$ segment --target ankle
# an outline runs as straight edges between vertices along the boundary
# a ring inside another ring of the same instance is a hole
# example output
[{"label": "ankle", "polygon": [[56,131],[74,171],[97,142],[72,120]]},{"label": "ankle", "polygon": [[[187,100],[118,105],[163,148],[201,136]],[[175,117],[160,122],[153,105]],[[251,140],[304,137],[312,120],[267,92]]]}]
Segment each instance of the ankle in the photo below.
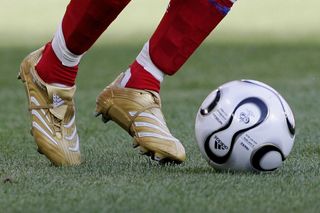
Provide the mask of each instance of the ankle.
[{"label": "ankle", "polygon": [[124,78],[126,82],[122,83],[123,86],[127,88],[131,88],[145,90],[150,90],[154,91],[158,93],[160,92],[160,81],[157,80],[154,76],[144,69],[145,68],[136,61],[133,61],[135,62],[131,65],[129,70],[125,73],[125,77]]},{"label": "ankle", "polygon": [[35,68],[40,78],[45,82],[49,84],[53,84],[53,83],[66,85],[67,86],[73,86],[75,83],[75,81],[78,69],[78,66],[70,67],[64,66],[55,54],[51,45],[50,41],[45,47],[44,51],[43,51],[41,59],[40,59]]}]

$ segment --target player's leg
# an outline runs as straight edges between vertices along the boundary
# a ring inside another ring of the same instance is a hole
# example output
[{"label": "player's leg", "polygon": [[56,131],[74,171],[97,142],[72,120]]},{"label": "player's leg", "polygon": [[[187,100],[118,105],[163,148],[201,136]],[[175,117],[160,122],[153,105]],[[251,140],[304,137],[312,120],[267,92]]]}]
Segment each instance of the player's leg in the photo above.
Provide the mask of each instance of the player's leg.
[{"label": "player's leg", "polygon": [[[130,74],[130,78],[126,84],[126,87],[144,89],[141,85],[157,91],[163,78],[162,76],[175,74],[204,40],[221,21],[225,17],[236,0],[171,0],[170,4],[164,16],[155,32],[150,39],[145,45],[136,60],[131,66]],[[152,75],[145,80],[141,79],[141,73],[145,73],[146,71]],[[151,87],[144,83],[148,81],[153,83]],[[153,79],[150,77],[152,76],[156,77]]]},{"label": "player's leg", "polygon": [[134,137],[134,145],[140,147],[144,153],[152,155],[156,160],[167,161],[181,162],[185,160],[185,151],[179,140],[172,136],[165,123],[161,110],[160,97],[159,98],[160,85],[165,75],[172,75],[177,72],[180,68],[208,35],[219,23],[229,11],[235,0],[171,0],[168,8],[162,20],[157,29],[149,41],[145,45],[135,61],[125,73],[121,75],[98,96],[97,101],[97,115],[102,114],[105,121],[109,119],[113,120],[126,130]]},{"label": "player's leg", "polygon": [[71,0],[63,19],[52,41],[42,48],[32,53],[23,60],[20,71],[19,76],[24,83],[29,101],[29,108],[32,118],[32,133],[39,148],[39,152],[44,154],[56,165],[76,165],[81,163],[80,158],[79,139],[75,123],[75,110],[73,97],[76,89],[75,80],[78,69],[78,65],[82,56],[93,44],[109,25],[129,2],[131,0]]},{"label": "player's leg", "polygon": [[51,43],[48,43],[39,62],[36,67],[36,69],[40,77],[47,83],[61,83],[70,86],[74,85],[79,63],[82,56],[94,43],[130,1],[131,0],[71,0],[61,23]]}]

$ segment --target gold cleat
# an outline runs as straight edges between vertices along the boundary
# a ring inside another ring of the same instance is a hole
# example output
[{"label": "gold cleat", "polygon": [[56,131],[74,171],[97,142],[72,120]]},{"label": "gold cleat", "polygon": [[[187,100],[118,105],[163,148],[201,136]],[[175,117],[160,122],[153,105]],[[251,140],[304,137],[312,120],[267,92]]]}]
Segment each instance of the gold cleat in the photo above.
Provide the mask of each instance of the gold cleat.
[{"label": "gold cleat", "polygon": [[47,84],[39,77],[34,67],[41,57],[44,48],[42,48],[30,54],[22,61],[18,77],[24,84],[28,99],[30,112],[32,120],[32,126],[31,133],[33,136],[38,147],[38,152],[45,155],[53,164],[58,166],[63,165],[78,165],[81,163],[80,158],[79,139],[75,123],[75,110],[73,97],[76,89],[76,87],[59,87]]},{"label": "gold cleat", "polygon": [[105,123],[110,120],[114,121],[130,134],[133,138],[133,148],[139,148],[141,154],[151,156],[152,159],[163,163],[171,162],[176,163],[182,163],[186,157],[184,148],[178,139],[172,136],[167,126],[161,110],[161,103],[159,94],[153,91],[132,89],[120,87],[120,83],[123,77],[123,72],[117,79],[103,90],[97,98],[96,104],[96,116],[102,115],[102,119]]}]

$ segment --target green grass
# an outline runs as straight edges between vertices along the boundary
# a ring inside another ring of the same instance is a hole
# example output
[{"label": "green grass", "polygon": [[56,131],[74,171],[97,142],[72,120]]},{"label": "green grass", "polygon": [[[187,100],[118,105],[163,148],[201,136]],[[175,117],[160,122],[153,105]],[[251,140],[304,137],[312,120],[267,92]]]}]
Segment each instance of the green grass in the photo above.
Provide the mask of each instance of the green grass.
[{"label": "green grass", "polygon": [[[288,1],[271,0],[265,1],[247,0],[238,2],[223,23],[175,77],[166,77],[161,91],[164,112],[174,135],[181,139],[186,148],[188,160],[180,166],[160,166],[144,157],[131,148],[131,139],[126,133],[113,123],[104,124],[93,116],[96,95],[111,81],[135,58],[143,43],[153,31],[165,10],[168,0],[136,0],[131,3],[83,60],[77,82],[78,88],[76,96],[77,110],[77,121],[81,142],[82,153],[85,163],[79,167],[69,168],[59,168],[51,166],[47,159],[36,152],[36,146],[29,134],[30,122],[27,112],[27,102],[22,84],[15,79],[20,63],[24,56],[51,38],[64,12],[68,0],[10,0],[0,0],[0,72],[0,182],[0,212],[219,212],[319,212],[320,204],[320,134],[319,129],[320,83],[320,17],[318,0],[300,1],[296,0]],[[201,156],[195,141],[194,130],[194,119],[199,106],[208,93],[224,82],[243,78],[260,80],[277,89],[287,100],[295,113],[297,128],[297,138],[291,154],[281,169],[271,173],[262,174],[250,173],[220,173],[211,168]]]},{"label": "green grass", "polygon": [[[166,78],[162,88],[163,109],[173,133],[182,141],[186,148],[188,160],[180,166],[160,166],[144,157],[131,148],[131,139],[126,133],[113,123],[104,124],[93,116],[96,95],[107,84],[134,59],[142,44],[122,45],[107,45],[94,48],[84,58],[78,78],[78,88],[76,96],[77,108],[77,122],[81,140],[81,146],[85,163],[79,167],[69,168],[59,168],[51,166],[45,158],[37,153],[33,139],[29,134],[30,122],[27,113],[27,104],[22,84],[15,79],[21,59],[35,47],[0,48],[0,113],[0,207],[2,212],[194,212],[318,212],[320,205],[320,166],[319,125],[320,85],[319,60],[320,46],[316,44],[296,44],[240,43],[236,42],[226,43],[206,43],[191,59],[176,76]],[[196,112],[200,104],[209,92],[224,82],[243,78],[255,79],[268,83],[279,91],[287,100],[294,110],[297,124],[297,136],[293,151],[282,168],[274,172],[265,174],[245,173],[223,173],[215,171],[202,158],[195,141],[194,130],[194,121]]]}]

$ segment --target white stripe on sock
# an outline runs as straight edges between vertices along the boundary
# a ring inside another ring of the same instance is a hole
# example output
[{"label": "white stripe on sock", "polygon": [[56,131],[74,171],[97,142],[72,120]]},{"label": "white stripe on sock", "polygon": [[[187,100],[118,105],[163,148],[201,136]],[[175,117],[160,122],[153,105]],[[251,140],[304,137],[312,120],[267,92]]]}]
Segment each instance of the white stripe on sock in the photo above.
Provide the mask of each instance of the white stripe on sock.
[{"label": "white stripe on sock", "polygon": [[69,51],[66,45],[62,29],[62,24],[60,24],[56,33],[52,41],[52,47],[56,55],[63,65],[69,67],[73,67],[79,64],[80,61],[83,54],[81,55],[76,55]]},{"label": "white stripe on sock", "polygon": [[139,55],[138,55],[136,59],[139,64],[144,67],[144,69],[156,78],[160,83],[162,82],[164,77],[164,73],[155,66],[150,57],[149,50],[149,41],[145,43],[145,44]]},{"label": "white stripe on sock", "polygon": [[129,80],[131,76],[131,74],[130,67],[124,74],[124,76],[121,81],[120,83],[120,87],[125,87]]}]

